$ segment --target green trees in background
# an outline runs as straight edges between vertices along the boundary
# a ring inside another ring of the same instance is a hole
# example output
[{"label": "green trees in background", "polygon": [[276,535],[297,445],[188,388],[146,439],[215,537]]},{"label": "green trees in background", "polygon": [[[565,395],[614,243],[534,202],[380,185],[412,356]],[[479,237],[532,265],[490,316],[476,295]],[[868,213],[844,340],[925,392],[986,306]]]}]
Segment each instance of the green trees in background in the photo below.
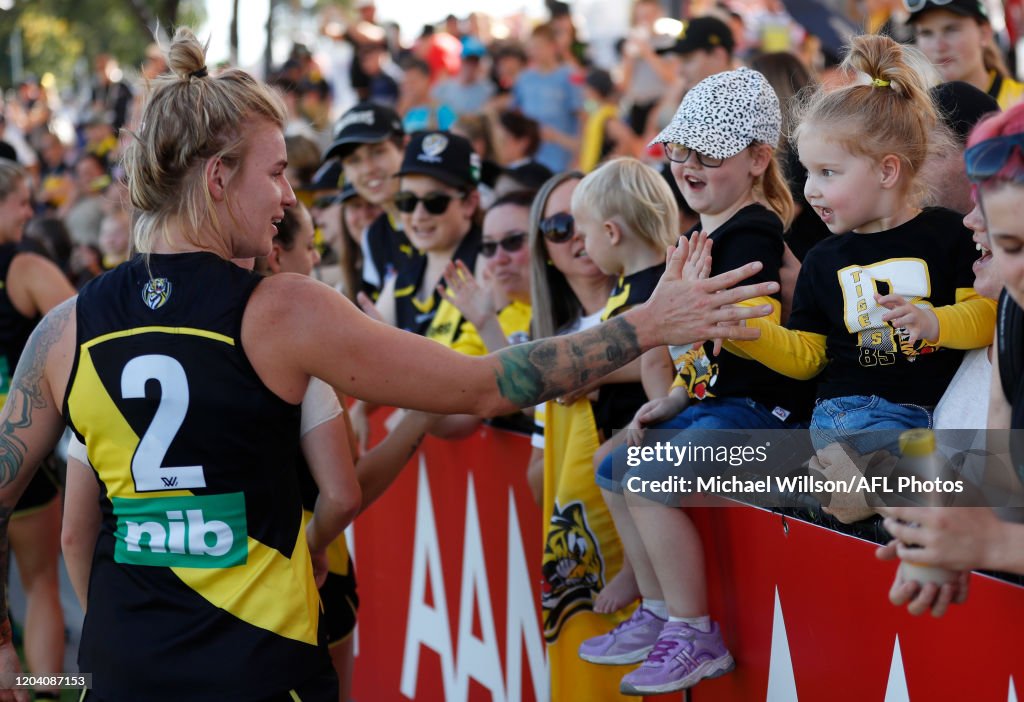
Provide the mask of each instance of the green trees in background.
[{"label": "green trees in background", "polygon": [[158,25],[164,33],[178,24],[196,25],[204,19],[205,11],[202,0],[5,0],[0,5],[0,87],[11,88],[21,76],[15,76],[20,48],[22,75],[30,74],[38,77],[51,72],[61,87],[70,85],[75,75],[76,63],[85,58],[84,71],[91,71],[91,60],[98,54],[107,53],[115,56],[126,70],[138,67],[142,61],[145,48],[152,40],[152,30]]}]

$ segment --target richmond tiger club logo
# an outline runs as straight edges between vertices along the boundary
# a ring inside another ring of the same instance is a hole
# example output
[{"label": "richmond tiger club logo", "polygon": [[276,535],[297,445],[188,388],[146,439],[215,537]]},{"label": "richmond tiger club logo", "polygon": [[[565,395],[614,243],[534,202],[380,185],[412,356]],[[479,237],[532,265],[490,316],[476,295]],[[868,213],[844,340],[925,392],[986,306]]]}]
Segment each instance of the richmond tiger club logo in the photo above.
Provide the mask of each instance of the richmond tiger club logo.
[{"label": "richmond tiger club logo", "polygon": [[165,278],[158,278],[154,279],[150,279],[143,288],[142,295],[143,302],[152,310],[156,310],[165,305],[171,294],[172,289],[171,282]]},{"label": "richmond tiger club logo", "polygon": [[701,400],[716,397],[711,391],[718,379],[718,364],[712,362],[701,346],[688,352],[677,362],[680,376],[686,383],[686,387],[689,397]]},{"label": "richmond tiger club logo", "polygon": [[592,610],[594,596],[604,587],[604,562],[597,542],[587,522],[583,503],[575,501],[562,508],[556,501],[547,533],[542,565],[543,576],[541,601],[543,612],[545,639],[550,643],[556,640],[564,623],[579,610]]},{"label": "richmond tiger club logo", "polygon": [[435,133],[428,135],[423,139],[421,147],[421,153],[417,158],[422,161],[433,163],[440,163],[442,160],[440,156],[448,146],[448,138],[442,134]]}]

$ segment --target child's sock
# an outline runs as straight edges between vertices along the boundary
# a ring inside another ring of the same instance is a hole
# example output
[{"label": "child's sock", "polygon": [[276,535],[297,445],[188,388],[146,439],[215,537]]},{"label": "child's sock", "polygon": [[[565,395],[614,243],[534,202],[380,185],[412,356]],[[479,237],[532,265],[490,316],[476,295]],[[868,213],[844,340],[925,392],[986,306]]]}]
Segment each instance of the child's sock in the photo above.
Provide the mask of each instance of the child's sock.
[{"label": "child's sock", "polygon": [[705,633],[710,633],[712,629],[712,624],[710,616],[706,615],[705,616],[686,618],[688,617],[681,617],[669,616],[668,620],[671,622],[683,622],[692,628]]},{"label": "child's sock", "polygon": [[642,607],[661,619],[666,620],[668,619],[668,615],[666,602],[663,600],[658,600],[643,598],[642,601]]}]

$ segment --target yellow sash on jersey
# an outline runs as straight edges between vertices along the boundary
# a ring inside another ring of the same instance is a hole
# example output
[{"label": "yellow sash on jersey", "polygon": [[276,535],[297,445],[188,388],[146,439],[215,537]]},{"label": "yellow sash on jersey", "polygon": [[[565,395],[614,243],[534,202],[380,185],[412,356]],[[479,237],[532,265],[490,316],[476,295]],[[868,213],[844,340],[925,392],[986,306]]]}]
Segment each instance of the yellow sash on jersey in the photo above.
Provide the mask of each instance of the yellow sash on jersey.
[{"label": "yellow sash on jersey", "polygon": [[[311,559],[305,538],[304,519],[296,524],[296,541],[289,557],[249,536],[247,543],[247,556],[244,564],[228,568],[172,567],[172,571],[188,586],[212,604],[251,624],[284,637],[317,646],[320,599],[313,577]],[[82,345],[68,400],[68,407],[76,429],[85,437],[89,460],[106,487],[108,497],[144,500],[154,495],[136,493],[130,467],[140,439],[124,418],[98,375],[91,356],[91,348],[110,339],[153,331],[157,332],[189,334],[231,344],[233,339],[202,330],[149,327],[118,332],[91,340]],[[160,498],[192,496],[190,490],[170,490],[158,492]]]}]

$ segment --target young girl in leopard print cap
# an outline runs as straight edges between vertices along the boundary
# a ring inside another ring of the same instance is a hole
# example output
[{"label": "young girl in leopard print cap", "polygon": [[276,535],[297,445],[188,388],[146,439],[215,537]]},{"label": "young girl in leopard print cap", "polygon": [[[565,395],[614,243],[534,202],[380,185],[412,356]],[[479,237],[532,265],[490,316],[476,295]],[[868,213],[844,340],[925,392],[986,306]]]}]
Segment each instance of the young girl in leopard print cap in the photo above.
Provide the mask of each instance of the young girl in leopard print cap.
[{"label": "young girl in leopard print cap", "polygon": [[[627,446],[620,447],[598,467],[597,479],[613,515],[643,599],[633,616],[609,633],[583,642],[579,653],[585,660],[607,665],[643,662],[622,679],[621,692],[639,695],[657,694],[691,687],[701,680],[730,672],[734,664],[717,623],[711,621],[707,602],[703,552],[699,535],[685,511],[679,508],[679,494],[638,490],[643,481],[660,481],[683,474],[692,477],[715,465],[644,465],[627,470]],[[764,265],[754,280],[778,282],[784,251],[783,233],[793,216],[794,203],[774,157],[781,130],[781,113],[778,98],[762,74],[745,68],[709,76],[688,92],[670,125],[654,141],[664,144],[674,177],[688,204],[700,215],[700,227],[713,241],[711,275],[757,261]],[[809,415],[809,398],[800,385],[729,349],[716,355],[713,341],[694,348],[671,349],[679,373],[666,396],[649,400],[638,412],[628,430],[632,444],[643,442],[646,428],[661,429],[660,438],[700,445],[717,443],[710,435],[722,429],[792,429]],[[648,370],[670,354],[662,347],[644,358],[645,387]],[[752,304],[772,303],[774,323],[779,323],[781,301],[778,294]]]}]

